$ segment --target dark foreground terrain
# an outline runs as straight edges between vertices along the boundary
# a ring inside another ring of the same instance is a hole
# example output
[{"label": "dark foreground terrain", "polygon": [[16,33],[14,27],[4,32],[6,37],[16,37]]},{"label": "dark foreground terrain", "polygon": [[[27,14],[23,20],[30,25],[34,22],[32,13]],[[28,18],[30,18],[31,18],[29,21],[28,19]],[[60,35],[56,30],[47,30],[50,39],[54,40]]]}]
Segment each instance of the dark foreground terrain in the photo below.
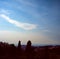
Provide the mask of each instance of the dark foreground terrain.
[{"label": "dark foreground terrain", "polygon": [[60,45],[52,46],[51,45],[47,46],[41,46],[37,47],[31,46],[31,41],[28,41],[26,46],[21,47],[23,46],[21,44],[19,40],[17,48],[14,44],[11,44],[0,42],[0,59],[60,59]]}]

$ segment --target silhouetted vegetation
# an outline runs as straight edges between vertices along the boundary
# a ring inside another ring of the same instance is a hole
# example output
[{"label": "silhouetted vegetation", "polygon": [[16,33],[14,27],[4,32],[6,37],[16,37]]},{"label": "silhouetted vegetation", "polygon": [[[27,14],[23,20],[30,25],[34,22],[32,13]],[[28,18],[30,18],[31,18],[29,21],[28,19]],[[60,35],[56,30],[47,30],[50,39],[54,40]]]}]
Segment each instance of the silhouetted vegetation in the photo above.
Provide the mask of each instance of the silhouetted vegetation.
[{"label": "silhouetted vegetation", "polygon": [[[0,59],[60,59],[60,45],[52,46],[32,46],[32,44],[30,40],[28,41],[26,46],[24,45],[25,46],[21,45],[21,41],[18,42],[18,46],[17,47],[13,44],[3,43],[5,42],[0,42]],[[22,48],[22,46],[23,46],[23,47]]]}]

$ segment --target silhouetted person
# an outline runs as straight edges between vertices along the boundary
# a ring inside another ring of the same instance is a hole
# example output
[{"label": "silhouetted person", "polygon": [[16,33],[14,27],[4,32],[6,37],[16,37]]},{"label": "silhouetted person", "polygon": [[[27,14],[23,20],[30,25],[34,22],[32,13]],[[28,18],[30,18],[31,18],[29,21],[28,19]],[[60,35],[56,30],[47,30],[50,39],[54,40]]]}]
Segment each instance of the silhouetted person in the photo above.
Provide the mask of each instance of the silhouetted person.
[{"label": "silhouetted person", "polygon": [[[20,40],[18,43],[17,52],[17,56],[20,57],[21,57],[22,53],[21,42]],[[17,59],[19,59],[18,57]]]},{"label": "silhouetted person", "polygon": [[27,42],[26,50],[27,58],[28,59],[32,59],[33,57],[33,47],[30,45],[32,44],[30,40]]},{"label": "silhouetted person", "polygon": [[29,52],[31,51],[31,43],[30,39],[27,43],[26,49],[28,53]]},{"label": "silhouetted person", "polygon": [[21,49],[21,41],[19,41],[18,44],[18,48]]}]

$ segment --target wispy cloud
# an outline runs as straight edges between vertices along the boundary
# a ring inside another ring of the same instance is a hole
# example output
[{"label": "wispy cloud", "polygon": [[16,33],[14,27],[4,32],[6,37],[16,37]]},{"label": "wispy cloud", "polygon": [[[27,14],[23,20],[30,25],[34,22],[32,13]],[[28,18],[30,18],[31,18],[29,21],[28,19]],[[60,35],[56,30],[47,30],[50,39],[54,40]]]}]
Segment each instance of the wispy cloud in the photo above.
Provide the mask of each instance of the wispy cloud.
[{"label": "wispy cloud", "polygon": [[0,14],[11,14],[9,13],[10,11],[9,10],[1,9],[0,10]]},{"label": "wispy cloud", "polygon": [[37,5],[27,0],[15,0],[18,2],[24,5],[30,6],[33,7],[37,7]]},{"label": "wispy cloud", "polygon": [[0,15],[0,16],[10,23],[15,25],[16,26],[25,30],[29,30],[36,29],[37,25],[28,23],[17,22],[19,21],[14,20],[3,14]]},{"label": "wispy cloud", "polygon": [[39,16],[41,16],[38,12],[38,8],[37,10],[38,6],[36,3],[31,2],[28,0],[15,0],[20,4],[22,4],[17,6],[15,4],[13,7],[13,9],[15,5],[16,6],[15,8],[19,10],[28,14],[29,15],[33,16],[35,18],[39,18],[37,19],[42,18]]}]

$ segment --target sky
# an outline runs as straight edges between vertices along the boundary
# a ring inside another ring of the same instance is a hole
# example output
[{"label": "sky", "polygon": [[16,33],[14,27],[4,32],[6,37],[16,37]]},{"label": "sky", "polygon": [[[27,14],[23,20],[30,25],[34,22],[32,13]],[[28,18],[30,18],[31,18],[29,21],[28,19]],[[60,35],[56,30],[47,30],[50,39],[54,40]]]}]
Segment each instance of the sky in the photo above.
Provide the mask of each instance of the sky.
[{"label": "sky", "polygon": [[33,45],[47,45],[45,44],[50,45],[50,44],[57,45],[59,44],[60,46],[60,1],[58,0],[0,0],[0,41],[5,42],[9,42],[7,43],[13,44],[11,43],[17,44],[19,40],[20,40],[22,44],[26,44],[28,40],[31,40]]}]

